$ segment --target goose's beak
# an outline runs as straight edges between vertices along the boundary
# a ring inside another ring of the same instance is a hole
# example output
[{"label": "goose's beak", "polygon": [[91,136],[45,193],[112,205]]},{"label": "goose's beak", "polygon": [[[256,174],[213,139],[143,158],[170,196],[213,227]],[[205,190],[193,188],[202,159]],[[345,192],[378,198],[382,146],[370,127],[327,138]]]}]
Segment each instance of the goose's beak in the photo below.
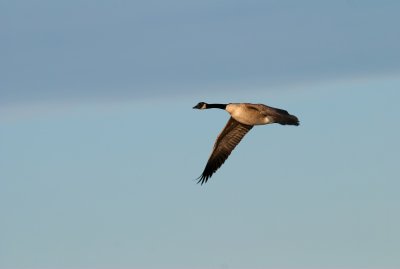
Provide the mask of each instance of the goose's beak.
[{"label": "goose's beak", "polygon": [[194,109],[202,109],[202,107],[206,104],[201,102],[199,103],[192,108]]}]

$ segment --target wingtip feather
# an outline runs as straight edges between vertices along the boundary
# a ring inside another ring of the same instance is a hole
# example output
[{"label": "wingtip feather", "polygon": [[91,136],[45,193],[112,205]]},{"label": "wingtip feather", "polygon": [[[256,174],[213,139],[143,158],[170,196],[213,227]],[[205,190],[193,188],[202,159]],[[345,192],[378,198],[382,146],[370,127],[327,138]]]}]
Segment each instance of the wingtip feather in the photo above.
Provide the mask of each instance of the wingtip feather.
[{"label": "wingtip feather", "polygon": [[201,176],[197,178],[197,184],[201,183],[199,184],[202,185],[207,182],[209,177],[204,175],[203,173]]}]

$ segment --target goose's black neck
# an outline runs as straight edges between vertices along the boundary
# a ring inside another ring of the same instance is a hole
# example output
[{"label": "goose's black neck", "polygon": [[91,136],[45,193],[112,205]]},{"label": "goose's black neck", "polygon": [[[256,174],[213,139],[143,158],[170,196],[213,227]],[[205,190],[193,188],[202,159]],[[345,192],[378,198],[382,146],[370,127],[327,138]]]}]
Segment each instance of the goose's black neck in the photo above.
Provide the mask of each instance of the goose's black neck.
[{"label": "goose's black neck", "polygon": [[212,108],[217,108],[225,110],[225,109],[227,105],[228,104],[207,104],[206,107],[207,109]]}]

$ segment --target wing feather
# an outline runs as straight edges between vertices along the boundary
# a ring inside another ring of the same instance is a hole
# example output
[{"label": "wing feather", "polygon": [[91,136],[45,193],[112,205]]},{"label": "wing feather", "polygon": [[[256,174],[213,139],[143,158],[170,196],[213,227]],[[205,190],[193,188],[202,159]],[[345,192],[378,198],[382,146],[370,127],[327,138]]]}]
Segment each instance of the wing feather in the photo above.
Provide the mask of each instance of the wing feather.
[{"label": "wing feather", "polygon": [[213,150],[209,158],[205,168],[202,174],[199,178],[198,183],[202,184],[207,182],[210,177],[219,169],[229,156],[233,150],[242,139],[253,126],[240,123],[231,117],[224,128],[218,136],[214,145]]}]

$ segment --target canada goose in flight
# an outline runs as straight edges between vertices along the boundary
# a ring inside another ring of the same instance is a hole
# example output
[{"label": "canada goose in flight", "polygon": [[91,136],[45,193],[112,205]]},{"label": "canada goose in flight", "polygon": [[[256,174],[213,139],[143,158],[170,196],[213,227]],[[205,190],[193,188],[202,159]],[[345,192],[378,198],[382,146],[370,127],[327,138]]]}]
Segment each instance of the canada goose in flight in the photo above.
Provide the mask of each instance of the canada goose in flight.
[{"label": "canada goose in flight", "polygon": [[217,138],[210,156],[203,172],[198,181],[201,185],[207,182],[208,180],[222,165],[236,146],[251,128],[255,125],[262,125],[274,123],[278,123],[282,125],[299,125],[299,121],[297,117],[288,113],[287,111],[280,109],[267,106],[262,104],[240,103],[218,104],[208,104],[204,102],[200,102],[192,109],[205,109],[216,108],[226,110],[231,116],[226,125]]}]

